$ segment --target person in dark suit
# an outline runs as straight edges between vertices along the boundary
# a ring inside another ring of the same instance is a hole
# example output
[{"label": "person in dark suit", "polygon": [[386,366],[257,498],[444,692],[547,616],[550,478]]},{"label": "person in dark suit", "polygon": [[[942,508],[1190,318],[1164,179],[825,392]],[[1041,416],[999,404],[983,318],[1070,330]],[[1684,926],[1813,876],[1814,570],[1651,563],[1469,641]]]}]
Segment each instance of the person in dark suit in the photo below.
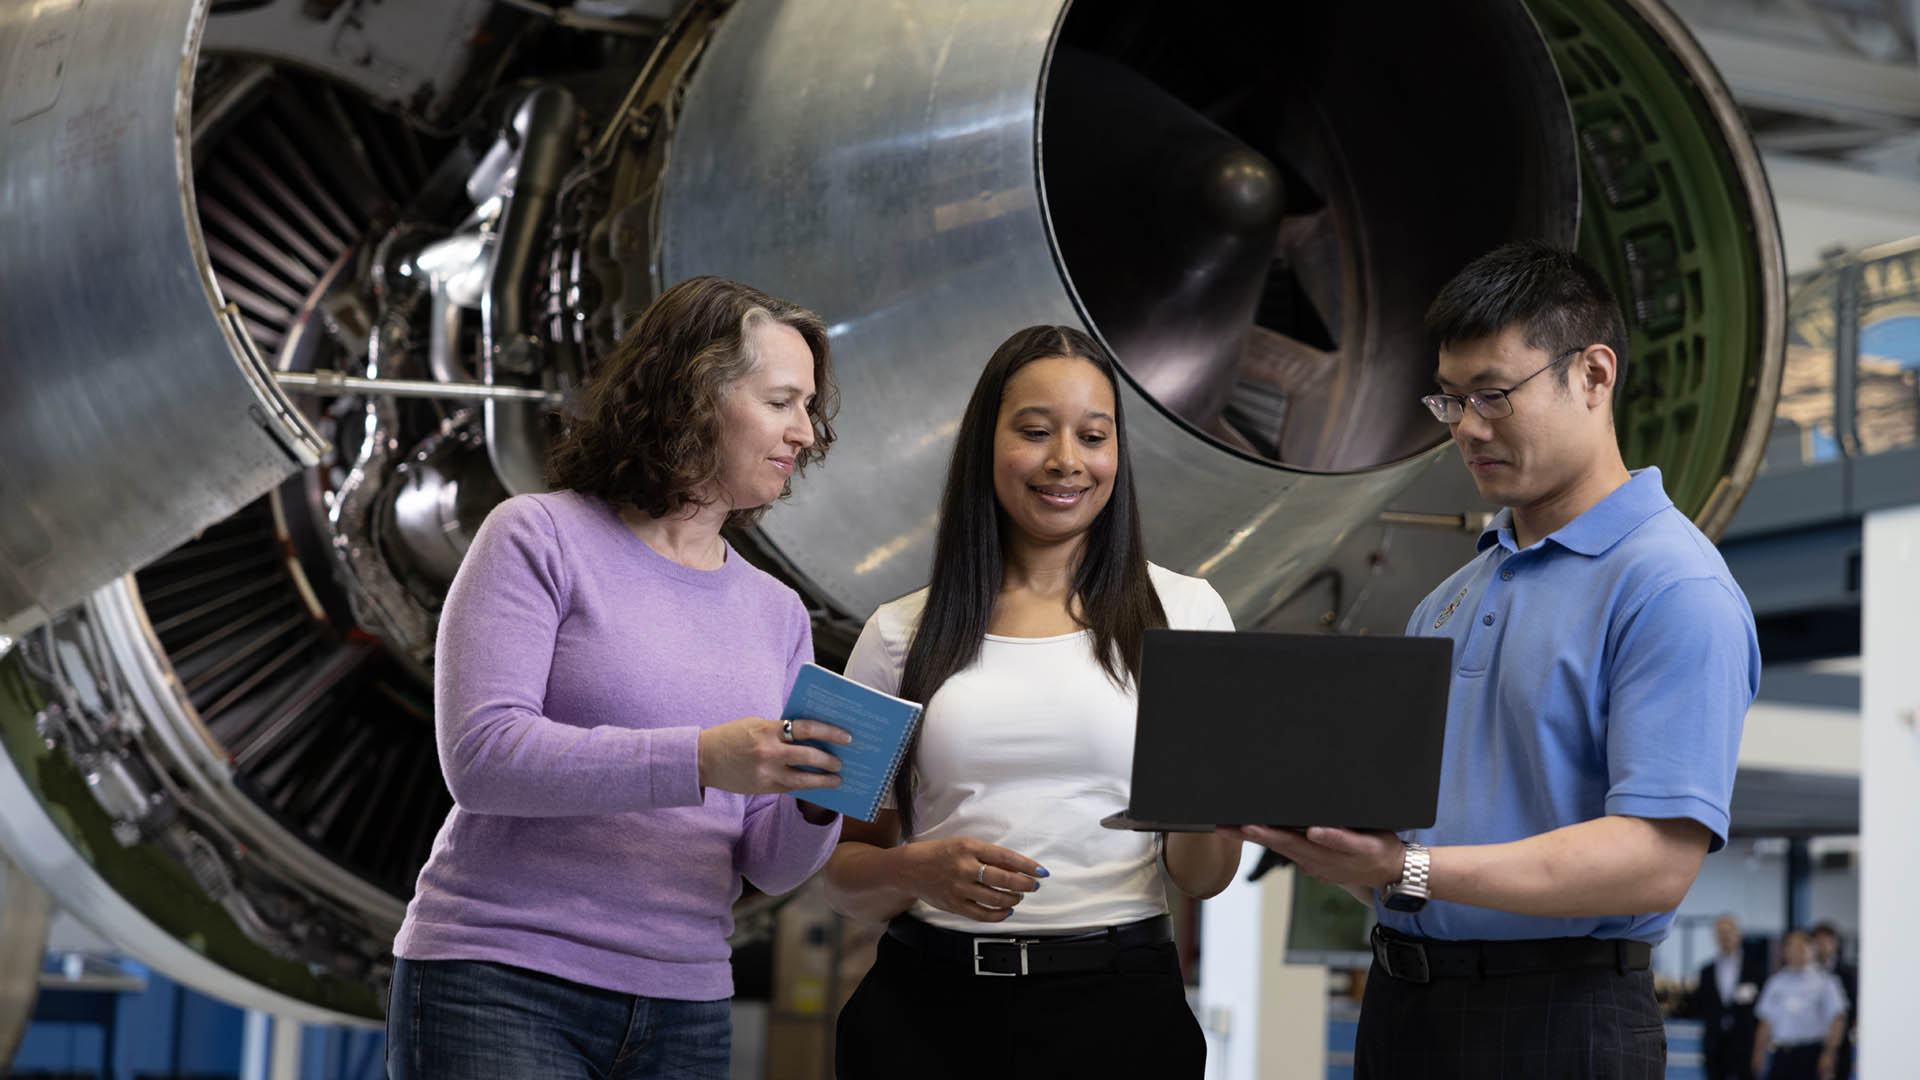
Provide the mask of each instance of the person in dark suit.
[{"label": "person in dark suit", "polygon": [[1766,974],[1763,966],[1745,957],[1737,921],[1729,914],[1716,919],[1714,931],[1719,955],[1701,969],[1695,996],[1695,1012],[1703,1022],[1702,1044],[1705,1073],[1708,1080],[1754,1080],[1751,1064],[1756,1025],[1754,1006]]},{"label": "person in dark suit", "polygon": [[1838,930],[1832,922],[1822,921],[1811,930],[1816,965],[1834,974],[1840,981],[1848,1003],[1847,1031],[1837,1051],[1834,1077],[1838,1080],[1848,1080],[1852,1075],[1854,1052],[1854,1030],[1858,1019],[1858,971],[1856,966],[1846,963],[1841,957]]}]

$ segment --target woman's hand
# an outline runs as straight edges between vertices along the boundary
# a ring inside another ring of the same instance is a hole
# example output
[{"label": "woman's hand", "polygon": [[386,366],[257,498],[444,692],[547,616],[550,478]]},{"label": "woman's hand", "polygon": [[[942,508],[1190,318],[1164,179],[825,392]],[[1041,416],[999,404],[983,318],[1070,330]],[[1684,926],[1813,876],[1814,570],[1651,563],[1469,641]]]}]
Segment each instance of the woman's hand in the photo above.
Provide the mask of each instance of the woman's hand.
[{"label": "woman's hand", "polygon": [[916,897],[941,910],[980,922],[998,922],[1006,919],[1025,894],[1037,891],[1047,871],[1034,861],[1015,852],[968,837],[957,837],[910,843],[899,849],[905,883]]},{"label": "woman's hand", "polygon": [[[749,716],[701,731],[698,741],[698,764],[700,785],[743,794],[778,794],[840,786],[840,760],[824,750],[799,744],[805,740],[847,744],[852,738],[845,730],[819,721],[798,718],[792,721],[793,743],[783,741],[783,721]],[[818,773],[803,770],[800,765],[822,770]]]}]

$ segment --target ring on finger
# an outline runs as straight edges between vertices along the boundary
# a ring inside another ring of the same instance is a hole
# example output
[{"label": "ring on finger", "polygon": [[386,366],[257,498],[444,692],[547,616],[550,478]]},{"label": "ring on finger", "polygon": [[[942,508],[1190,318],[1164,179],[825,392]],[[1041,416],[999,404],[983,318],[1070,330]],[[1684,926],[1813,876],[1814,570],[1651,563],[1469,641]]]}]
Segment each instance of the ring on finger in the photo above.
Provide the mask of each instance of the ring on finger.
[{"label": "ring on finger", "polygon": [[781,727],[780,738],[783,742],[790,743],[794,742],[793,723],[792,717],[782,718]]},{"label": "ring on finger", "polygon": [[981,885],[985,885],[984,875],[988,867],[986,863],[981,863],[976,874],[976,882]]}]

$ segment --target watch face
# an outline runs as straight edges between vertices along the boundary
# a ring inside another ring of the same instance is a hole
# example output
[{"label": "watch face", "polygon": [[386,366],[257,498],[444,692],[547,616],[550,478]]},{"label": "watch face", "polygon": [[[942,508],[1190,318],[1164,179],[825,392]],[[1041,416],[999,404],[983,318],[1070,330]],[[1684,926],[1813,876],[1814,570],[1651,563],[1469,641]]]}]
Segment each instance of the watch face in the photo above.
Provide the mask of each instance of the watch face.
[{"label": "watch face", "polygon": [[1404,913],[1413,913],[1422,910],[1427,903],[1427,898],[1415,896],[1400,892],[1393,892],[1384,897],[1383,904],[1387,909]]}]

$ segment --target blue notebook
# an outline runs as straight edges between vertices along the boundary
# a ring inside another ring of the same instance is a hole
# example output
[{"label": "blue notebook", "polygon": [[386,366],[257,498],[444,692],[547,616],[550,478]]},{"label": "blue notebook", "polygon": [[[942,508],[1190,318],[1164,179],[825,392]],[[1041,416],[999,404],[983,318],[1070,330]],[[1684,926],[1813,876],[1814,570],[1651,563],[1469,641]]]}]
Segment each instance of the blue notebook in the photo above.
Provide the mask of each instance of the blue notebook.
[{"label": "blue notebook", "polygon": [[806,744],[835,755],[841,760],[840,787],[796,792],[794,797],[870,823],[874,820],[900,766],[922,711],[920,705],[882,693],[809,662],[802,666],[782,714],[784,718],[820,720],[850,732],[853,742],[842,744],[803,740]]}]

